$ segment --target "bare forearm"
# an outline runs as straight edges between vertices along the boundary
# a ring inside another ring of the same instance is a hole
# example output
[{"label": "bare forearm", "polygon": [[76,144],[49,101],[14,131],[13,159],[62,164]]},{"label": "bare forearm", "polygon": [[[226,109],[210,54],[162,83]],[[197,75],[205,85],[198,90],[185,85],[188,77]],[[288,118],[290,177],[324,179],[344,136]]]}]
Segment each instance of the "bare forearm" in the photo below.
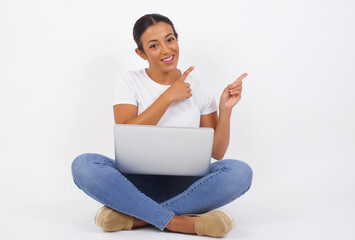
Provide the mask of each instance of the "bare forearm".
[{"label": "bare forearm", "polygon": [[218,118],[216,129],[214,135],[213,148],[212,153],[212,157],[217,160],[219,160],[223,159],[228,147],[230,138],[230,123],[231,111],[227,111],[223,112],[220,112],[220,114]]},{"label": "bare forearm", "polygon": [[171,101],[167,95],[163,94],[154,102],[154,103],[138,116],[128,121],[126,124],[148,125],[156,125],[164,114],[168,108],[171,103]]}]

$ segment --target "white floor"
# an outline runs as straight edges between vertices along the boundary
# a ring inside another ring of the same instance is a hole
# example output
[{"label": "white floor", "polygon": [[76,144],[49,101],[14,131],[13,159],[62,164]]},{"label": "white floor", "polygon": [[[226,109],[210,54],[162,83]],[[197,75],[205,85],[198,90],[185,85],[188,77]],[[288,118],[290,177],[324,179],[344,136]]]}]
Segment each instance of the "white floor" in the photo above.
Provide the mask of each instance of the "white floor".
[{"label": "white floor", "polygon": [[[225,238],[230,239],[261,239],[265,240],[286,239],[290,240],[297,239],[355,239],[355,234],[353,230],[354,222],[354,198],[350,192],[344,195],[341,191],[329,193],[318,190],[317,194],[312,194],[313,189],[299,189],[295,192],[285,189],[282,193],[275,188],[269,189],[255,184],[247,194],[222,208],[230,213],[235,218],[236,226]],[[108,239],[210,239],[212,238],[184,234],[172,233],[166,231],[162,232],[153,227],[146,227],[130,231],[123,231],[111,233],[104,232],[94,224],[94,216],[101,205],[88,197],[73,185],[70,189],[65,190],[58,189],[57,193],[48,189],[39,197],[29,195],[20,197],[14,188],[7,192],[11,198],[2,198],[1,202],[0,239],[84,239],[88,240],[95,239],[103,240]]]}]

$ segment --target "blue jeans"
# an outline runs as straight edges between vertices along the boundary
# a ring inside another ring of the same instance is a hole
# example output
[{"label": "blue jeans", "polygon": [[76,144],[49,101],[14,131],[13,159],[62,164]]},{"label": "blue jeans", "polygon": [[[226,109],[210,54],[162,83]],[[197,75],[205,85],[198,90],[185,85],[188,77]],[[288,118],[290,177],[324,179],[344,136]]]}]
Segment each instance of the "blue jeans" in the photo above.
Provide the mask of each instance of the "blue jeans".
[{"label": "blue jeans", "polygon": [[178,215],[194,213],[203,213],[218,208],[231,202],[246,192],[250,188],[252,179],[252,170],[247,164],[238,160],[226,159],[215,162],[210,166],[210,173],[203,177],[179,176],[145,175],[125,174],[120,173],[115,167],[114,160],[99,154],[87,153],[79,156],[72,162],[72,173],[75,184],[88,195],[99,202],[109,207],[118,211],[135,217],[143,220],[153,225],[159,229],[163,230],[175,214]]}]

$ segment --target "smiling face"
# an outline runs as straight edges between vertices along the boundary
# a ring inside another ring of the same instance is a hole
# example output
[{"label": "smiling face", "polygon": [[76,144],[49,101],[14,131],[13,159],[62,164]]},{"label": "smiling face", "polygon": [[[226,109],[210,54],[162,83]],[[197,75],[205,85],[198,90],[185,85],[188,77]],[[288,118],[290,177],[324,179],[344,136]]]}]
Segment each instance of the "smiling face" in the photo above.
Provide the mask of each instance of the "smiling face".
[{"label": "smiling face", "polygon": [[143,33],[141,37],[141,41],[143,48],[144,52],[137,48],[136,53],[145,60],[147,60],[149,64],[149,69],[154,71],[169,72],[176,70],[179,56],[179,48],[178,43],[173,31],[172,27],[168,24],[164,22],[159,22],[151,26]]}]

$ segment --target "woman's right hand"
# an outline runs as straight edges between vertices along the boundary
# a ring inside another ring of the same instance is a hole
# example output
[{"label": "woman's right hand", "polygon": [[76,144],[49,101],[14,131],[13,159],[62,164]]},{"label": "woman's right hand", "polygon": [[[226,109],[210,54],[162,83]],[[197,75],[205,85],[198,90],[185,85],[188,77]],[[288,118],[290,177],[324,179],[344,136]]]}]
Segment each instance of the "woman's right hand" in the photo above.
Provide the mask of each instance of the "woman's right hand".
[{"label": "woman's right hand", "polygon": [[182,74],[180,78],[173,83],[164,93],[165,94],[168,96],[171,102],[171,103],[177,101],[183,100],[191,97],[192,96],[191,91],[190,84],[185,82],[185,80],[188,75],[194,68],[192,65],[191,67]]}]

